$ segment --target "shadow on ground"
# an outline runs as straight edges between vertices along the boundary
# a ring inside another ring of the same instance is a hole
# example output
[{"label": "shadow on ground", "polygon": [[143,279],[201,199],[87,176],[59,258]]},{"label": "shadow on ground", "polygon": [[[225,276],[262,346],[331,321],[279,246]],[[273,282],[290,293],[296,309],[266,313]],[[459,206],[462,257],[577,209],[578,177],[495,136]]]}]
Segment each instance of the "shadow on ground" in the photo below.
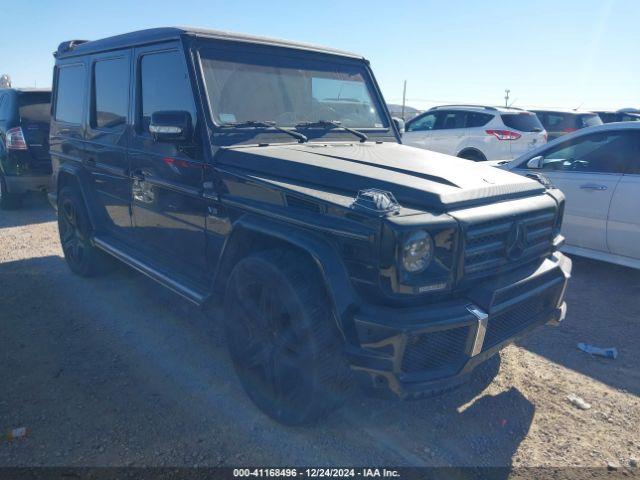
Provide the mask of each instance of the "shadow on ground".
[{"label": "shadow on ground", "polygon": [[0,446],[0,465],[341,465],[510,465],[513,454],[527,434],[534,415],[534,406],[515,388],[493,396],[483,392],[499,370],[499,356],[478,370],[470,383],[444,396],[410,402],[354,397],[339,412],[313,428],[286,428],[274,423],[256,409],[243,392],[230,364],[219,322],[139,274],[123,268],[104,278],[82,279],[70,274],[62,258],[51,256],[0,264],[1,320],[3,335],[0,362],[3,396],[0,400],[0,428],[26,426],[32,430],[28,440]]},{"label": "shadow on ground", "polygon": [[[576,371],[616,388],[640,395],[640,371],[638,367],[638,330],[640,326],[640,270],[615,265],[579,257],[573,257],[573,273],[567,292],[568,315],[566,319],[559,328],[545,327],[521,342],[521,346],[554,362]],[[576,347],[579,341],[601,347],[617,347],[619,356],[615,361],[585,354]]]},{"label": "shadow on ground", "polygon": [[20,208],[7,210],[0,210],[0,229],[5,228],[16,227],[47,222],[56,220],[56,213],[50,205],[45,195],[40,193],[31,193],[26,195]]}]

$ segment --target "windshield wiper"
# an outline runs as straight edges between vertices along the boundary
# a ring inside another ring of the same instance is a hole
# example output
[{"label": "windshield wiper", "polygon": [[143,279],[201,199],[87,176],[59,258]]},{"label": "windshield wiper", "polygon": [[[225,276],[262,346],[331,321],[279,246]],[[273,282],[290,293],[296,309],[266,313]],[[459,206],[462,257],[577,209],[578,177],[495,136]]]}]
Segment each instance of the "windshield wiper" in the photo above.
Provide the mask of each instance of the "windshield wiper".
[{"label": "windshield wiper", "polygon": [[239,128],[254,127],[258,127],[271,128],[281,132],[286,133],[295,138],[301,143],[304,143],[308,141],[308,137],[303,134],[290,129],[278,126],[275,122],[269,121],[263,121],[247,120],[249,121],[237,122],[232,122],[224,123],[221,127],[232,127]]},{"label": "windshield wiper", "polygon": [[364,142],[369,138],[366,134],[358,130],[344,126],[338,121],[319,120],[312,122],[305,122],[299,123],[294,127],[299,128],[304,128],[323,127],[328,129],[332,129],[337,128],[344,130],[353,134],[360,138],[360,142]]}]

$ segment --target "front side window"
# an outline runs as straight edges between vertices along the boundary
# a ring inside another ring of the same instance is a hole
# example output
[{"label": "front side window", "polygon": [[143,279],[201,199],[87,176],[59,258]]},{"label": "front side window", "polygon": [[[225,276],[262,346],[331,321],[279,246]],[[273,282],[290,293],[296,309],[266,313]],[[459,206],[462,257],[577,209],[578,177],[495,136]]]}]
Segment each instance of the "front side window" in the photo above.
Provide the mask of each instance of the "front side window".
[{"label": "front side window", "polygon": [[124,58],[97,61],[94,66],[94,85],[92,115],[92,126],[99,128],[118,128],[124,126],[127,118],[129,87],[129,60]]},{"label": "front side window", "polygon": [[201,53],[203,71],[212,114],[216,123],[223,126],[248,122],[274,122],[280,126],[294,127],[319,121],[338,122],[345,127],[362,128],[379,128],[387,126],[375,100],[375,96],[365,68],[358,62],[341,62],[326,60],[319,61],[299,56],[287,56],[255,54],[244,52],[233,53],[204,49]]},{"label": "front side window", "polygon": [[83,97],[85,78],[85,70],[84,65],[80,64],[75,65],[61,66],[58,71],[57,89],[55,111],[55,119],[67,123],[78,124],[82,124],[83,102]]},{"label": "front side window", "polygon": [[632,160],[638,156],[638,142],[635,134],[631,132],[612,132],[608,133],[598,133],[581,137],[561,144],[544,155],[544,162],[543,169],[549,171],[588,172],[605,173],[624,173]]},{"label": "front side window", "polygon": [[171,51],[143,55],[140,64],[141,113],[140,118],[142,132],[147,132],[153,112],[166,111],[186,111],[191,117],[192,126],[196,123],[196,113],[191,86],[181,53],[177,51]]},{"label": "front side window", "polygon": [[406,131],[429,131],[433,129],[435,124],[436,118],[435,113],[429,113],[410,122],[407,126]]}]

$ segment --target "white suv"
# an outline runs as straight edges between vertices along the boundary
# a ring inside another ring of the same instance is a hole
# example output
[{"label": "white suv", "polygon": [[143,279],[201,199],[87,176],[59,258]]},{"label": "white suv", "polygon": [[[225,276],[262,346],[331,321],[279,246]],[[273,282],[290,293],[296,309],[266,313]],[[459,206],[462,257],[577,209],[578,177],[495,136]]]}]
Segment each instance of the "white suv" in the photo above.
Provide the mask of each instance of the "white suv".
[{"label": "white suv", "polygon": [[515,158],[531,149],[547,142],[547,133],[535,114],[521,109],[484,106],[449,105],[435,107],[407,122],[402,142],[407,145],[448,154],[471,160],[478,161]]}]

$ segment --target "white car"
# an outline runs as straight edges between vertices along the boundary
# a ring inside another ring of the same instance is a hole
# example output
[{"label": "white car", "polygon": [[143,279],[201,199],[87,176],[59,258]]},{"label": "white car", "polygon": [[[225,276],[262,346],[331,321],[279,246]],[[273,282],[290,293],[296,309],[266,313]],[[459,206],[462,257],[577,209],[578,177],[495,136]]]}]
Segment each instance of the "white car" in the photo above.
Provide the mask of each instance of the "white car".
[{"label": "white car", "polygon": [[499,167],[523,174],[540,173],[566,194],[566,204],[562,232],[566,239],[565,252],[640,269],[640,122],[621,122],[586,128],[557,139]]},{"label": "white car", "polygon": [[485,106],[450,105],[435,107],[407,122],[402,138],[403,144],[447,154],[475,161],[515,158],[531,149],[547,142],[547,133],[535,114],[520,109]]}]

